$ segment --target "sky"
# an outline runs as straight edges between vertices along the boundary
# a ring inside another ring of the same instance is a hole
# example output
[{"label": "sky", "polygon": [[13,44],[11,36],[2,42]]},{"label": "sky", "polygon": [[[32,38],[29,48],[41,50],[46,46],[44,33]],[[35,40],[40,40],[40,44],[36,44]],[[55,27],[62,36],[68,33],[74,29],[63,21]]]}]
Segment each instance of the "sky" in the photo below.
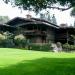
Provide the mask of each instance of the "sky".
[{"label": "sky", "polygon": [[[0,0],[0,16],[7,16],[11,19],[15,17],[19,17],[17,16],[22,17],[26,17],[26,14],[30,13],[32,16],[32,17],[36,17],[35,13],[33,12],[23,11],[23,9],[21,14],[21,10],[20,10],[16,7],[13,8],[9,3],[9,5],[5,4],[2,0]],[[58,10],[54,10],[50,9],[52,10],[48,9],[52,16],[52,14],[55,14],[55,16],[57,20],[57,24],[59,25],[63,23],[65,24],[72,25],[74,24],[74,18],[70,16],[70,13],[71,9],[66,11],[62,11],[64,12]],[[44,11],[43,10],[43,12],[44,12]],[[38,16],[37,15],[37,17],[38,17]]]}]

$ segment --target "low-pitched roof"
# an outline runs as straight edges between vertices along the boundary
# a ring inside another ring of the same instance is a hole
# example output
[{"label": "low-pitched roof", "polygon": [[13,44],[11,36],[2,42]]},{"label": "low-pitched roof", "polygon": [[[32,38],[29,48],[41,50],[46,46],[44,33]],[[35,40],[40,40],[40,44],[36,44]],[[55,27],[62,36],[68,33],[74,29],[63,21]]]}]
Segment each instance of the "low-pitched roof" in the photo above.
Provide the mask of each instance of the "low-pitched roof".
[{"label": "low-pitched roof", "polygon": [[36,18],[31,18],[29,19],[25,18],[17,17],[13,19],[8,21],[6,24],[17,27],[20,26],[26,25],[29,24],[44,24],[48,26],[54,27],[55,28],[59,28],[59,26],[49,22],[48,21]]}]

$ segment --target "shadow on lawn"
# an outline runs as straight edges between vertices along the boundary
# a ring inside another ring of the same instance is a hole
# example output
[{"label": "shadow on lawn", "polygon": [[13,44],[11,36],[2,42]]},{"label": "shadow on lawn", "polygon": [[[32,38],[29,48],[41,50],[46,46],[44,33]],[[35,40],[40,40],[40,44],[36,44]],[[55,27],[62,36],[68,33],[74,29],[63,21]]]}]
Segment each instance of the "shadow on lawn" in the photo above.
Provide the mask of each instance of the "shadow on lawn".
[{"label": "shadow on lawn", "polygon": [[0,75],[75,75],[75,58],[40,58],[42,59],[32,60],[22,61],[22,62],[15,65],[9,66],[10,67],[0,68]]}]

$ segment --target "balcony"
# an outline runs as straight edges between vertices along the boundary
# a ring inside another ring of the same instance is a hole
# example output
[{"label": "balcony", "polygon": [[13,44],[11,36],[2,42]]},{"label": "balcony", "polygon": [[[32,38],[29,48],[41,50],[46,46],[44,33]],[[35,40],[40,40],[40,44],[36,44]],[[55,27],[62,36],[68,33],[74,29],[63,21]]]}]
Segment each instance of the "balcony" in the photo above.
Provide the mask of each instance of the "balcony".
[{"label": "balcony", "polygon": [[47,36],[46,31],[34,30],[26,30],[22,32],[24,33],[22,34],[27,35],[34,35],[37,36],[35,35],[42,36],[46,36],[46,34]]}]

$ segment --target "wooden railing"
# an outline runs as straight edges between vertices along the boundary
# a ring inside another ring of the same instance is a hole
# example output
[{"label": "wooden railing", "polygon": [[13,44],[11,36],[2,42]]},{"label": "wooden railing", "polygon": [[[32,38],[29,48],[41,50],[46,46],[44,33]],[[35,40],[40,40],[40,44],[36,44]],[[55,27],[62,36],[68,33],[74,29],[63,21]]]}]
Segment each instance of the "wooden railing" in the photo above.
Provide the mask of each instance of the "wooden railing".
[{"label": "wooden railing", "polygon": [[46,31],[42,31],[36,30],[27,30],[22,32],[26,35],[46,35]]}]

